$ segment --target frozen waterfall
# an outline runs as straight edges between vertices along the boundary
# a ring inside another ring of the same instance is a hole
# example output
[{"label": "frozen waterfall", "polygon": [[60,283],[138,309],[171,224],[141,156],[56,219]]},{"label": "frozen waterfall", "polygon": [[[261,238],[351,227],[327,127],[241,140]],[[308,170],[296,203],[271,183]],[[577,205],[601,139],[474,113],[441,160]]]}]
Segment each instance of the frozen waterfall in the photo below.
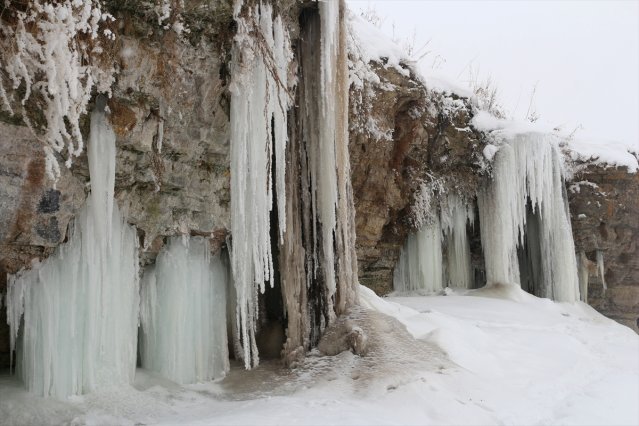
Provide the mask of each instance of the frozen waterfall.
[{"label": "frozen waterfall", "polygon": [[28,390],[43,396],[65,397],[69,395],[85,393],[100,387],[132,382],[135,371],[139,304],[138,285],[138,255],[136,230],[126,224],[113,199],[115,174],[115,136],[103,113],[97,111],[92,114],[88,154],[91,184],[91,190],[85,206],[76,218],[68,243],[61,245],[52,256],[30,269],[9,277],[7,298],[8,320],[11,331],[11,350],[16,349],[17,357],[16,361],[17,369]]},{"label": "frozen waterfall", "polygon": [[443,281],[442,236],[441,225],[437,216],[432,223],[425,225],[415,233],[408,236],[407,240],[400,253],[400,257],[394,271],[393,281],[395,291],[401,294],[410,292],[431,293],[440,292],[443,288]]},{"label": "frozen waterfall", "polygon": [[172,237],[168,245],[157,257],[155,265],[148,267],[143,276],[141,287],[141,308],[140,317],[141,327],[140,350],[143,367],[157,372],[178,383],[185,384],[205,381],[224,376],[229,367],[226,322],[226,290],[228,279],[227,267],[218,256],[211,256],[208,240],[200,237]]},{"label": "frozen waterfall", "polygon": [[492,181],[478,195],[481,237],[485,260],[488,285],[495,283],[522,283],[521,273],[525,272],[528,287],[533,287],[536,295],[559,301],[579,301],[579,283],[576,258],[565,194],[561,159],[553,136],[537,133],[518,134],[504,141],[495,157]]},{"label": "frozen waterfall", "polygon": [[[259,360],[255,337],[258,314],[258,298],[267,285],[277,287],[275,281],[280,280],[289,323],[286,352],[296,352],[318,339],[317,333],[356,299],[356,265],[353,203],[349,169],[347,116],[348,112],[348,78],[342,1],[320,1],[316,8],[308,8],[312,17],[304,26],[299,49],[299,74],[289,80],[289,69],[293,56],[288,35],[280,18],[269,4],[237,5],[235,12],[238,29],[232,53],[231,118],[231,195],[232,239],[230,252],[236,304],[234,331],[235,346],[247,369],[257,365]],[[275,249],[281,253],[280,262],[289,262],[280,276]],[[300,207],[299,211],[290,211],[289,205]],[[297,119],[289,124],[288,113]],[[296,86],[299,99],[293,103]],[[306,302],[315,306],[307,310]]]}]

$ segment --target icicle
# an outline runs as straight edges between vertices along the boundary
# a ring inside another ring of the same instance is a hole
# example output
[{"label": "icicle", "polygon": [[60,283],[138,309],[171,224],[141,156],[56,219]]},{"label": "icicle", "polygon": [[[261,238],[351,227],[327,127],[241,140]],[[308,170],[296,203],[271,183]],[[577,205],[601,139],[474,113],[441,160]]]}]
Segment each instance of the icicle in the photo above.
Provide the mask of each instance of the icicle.
[{"label": "icicle", "polygon": [[578,268],[580,288],[580,293],[581,299],[584,303],[588,303],[588,293],[589,277],[589,273],[588,266],[590,262],[583,251],[579,252],[578,264],[579,264]]},{"label": "icicle", "polygon": [[441,212],[441,224],[443,233],[446,240],[447,254],[447,277],[449,286],[469,289],[472,288],[473,282],[470,253],[470,247],[468,239],[467,224],[473,225],[474,219],[474,212],[471,204],[465,204],[459,196],[452,194],[447,197],[446,202],[442,207]]},{"label": "icicle", "polygon": [[[115,135],[101,112],[93,112],[91,119],[91,131],[88,152],[91,183],[91,191],[86,205],[75,219],[75,225],[67,244],[60,246],[52,256],[32,268],[9,277],[8,296],[8,309],[12,349],[17,348],[17,369],[28,390],[41,395],[61,397],[87,392],[106,385],[131,383],[135,371],[138,312],[139,308],[137,235],[134,229],[126,224],[113,200],[113,189],[115,174]],[[19,330],[21,342],[16,343]]]},{"label": "icicle", "polygon": [[531,205],[539,222],[538,236],[541,253],[541,264],[536,266],[543,277],[543,296],[560,301],[574,301],[579,299],[579,287],[574,246],[563,186],[563,173],[559,154],[551,136],[537,133],[519,134],[505,142],[495,156],[492,182],[478,194],[482,244],[485,257],[488,284],[499,283],[520,283],[517,247],[523,245],[527,219],[527,202]]},{"label": "icicle", "polygon": [[[273,207],[273,179],[275,177],[279,217],[280,239],[285,231],[285,163],[288,106],[287,79],[288,64],[292,55],[287,34],[279,17],[272,19],[272,7],[268,4],[248,9],[246,18],[240,16],[241,3],[235,5],[235,18],[238,24],[232,55],[232,73],[234,80],[231,85],[231,188],[232,230],[231,261],[237,300],[236,322],[243,349],[243,358],[247,369],[258,364],[258,356],[255,341],[255,321],[257,317],[257,291],[264,291],[265,283],[274,277],[271,249],[270,214]],[[271,163],[274,151],[276,158],[275,176],[271,176]]]},{"label": "icicle", "polygon": [[178,383],[185,384],[205,381],[224,376],[229,367],[226,322],[226,291],[228,279],[227,269],[218,256],[211,258],[208,241],[198,237],[187,240],[186,245],[180,237],[173,237],[168,246],[158,255],[155,265],[145,271],[141,285],[141,309],[140,316],[142,331],[141,346],[142,366],[156,372]]},{"label": "icicle", "polygon": [[607,286],[605,280],[605,273],[604,260],[603,251],[597,249],[596,254],[596,258],[597,270],[599,274],[602,284],[602,291],[604,296],[607,289]]},{"label": "icicle", "polygon": [[438,217],[432,223],[424,226],[414,234],[409,235],[406,242],[401,251],[399,259],[394,271],[394,290],[400,293],[418,292],[423,293],[435,293],[443,290],[443,265],[441,245],[442,231]]}]

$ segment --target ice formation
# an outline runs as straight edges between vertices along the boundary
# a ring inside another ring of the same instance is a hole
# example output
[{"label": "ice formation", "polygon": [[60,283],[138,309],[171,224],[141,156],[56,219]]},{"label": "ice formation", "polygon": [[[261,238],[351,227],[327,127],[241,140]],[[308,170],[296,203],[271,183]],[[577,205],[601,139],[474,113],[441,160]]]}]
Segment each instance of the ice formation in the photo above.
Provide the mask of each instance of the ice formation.
[{"label": "ice formation", "polygon": [[441,225],[446,245],[446,263],[445,274],[447,286],[470,289],[474,286],[471,262],[470,246],[468,238],[467,224],[472,226],[474,222],[474,215],[473,204],[464,202],[457,194],[449,194],[441,208]]},{"label": "ice formation", "polygon": [[[274,268],[271,250],[270,215],[273,208],[273,179],[275,179],[280,239],[286,229],[285,164],[285,153],[287,138],[287,114],[289,103],[287,76],[289,62],[292,56],[287,33],[279,16],[273,17],[272,6],[261,3],[260,7],[248,8],[246,16],[240,16],[240,7],[236,8],[235,17],[238,27],[232,54],[232,71],[234,78],[231,88],[231,187],[232,231],[231,260],[237,303],[236,321],[243,358],[247,368],[257,365],[259,359],[255,339],[255,322],[257,318],[257,295],[274,276]],[[275,161],[275,176],[271,175],[273,157]]]},{"label": "ice formation", "polygon": [[[353,202],[349,168],[347,114],[348,110],[348,82],[342,1],[321,1],[312,13],[313,28],[303,29],[308,37],[300,42],[300,79],[299,102],[291,112],[299,121],[299,133],[295,123],[289,126],[287,115],[291,103],[287,74],[292,55],[288,37],[279,16],[273,16],[272,6],[262,3],[257,8],[236,3],[234,11],[239,30],[234,42],[232,66],[234,79],[231,89],[231,184],[232,234],[231,257],[237,313],[234,328],[237,332],[236,344],[247,368],[259,363],[255,339],[255,325],[258,318],[257,294],[278,279],[271,238],[277,234],[282,264],[286,265],[281,277],[286,314],[294,316],[292,325],[290,316],[287,347],[293,352],[315,338],[309,336],[315,328],[322,328],[356,298],[356,267]],[[307,313],[314,323],[300,316],[306,310],[307,292],[312,292],[316,313]],[[276,198],[277,230],[271,229],[274,210],[273,198]],[[300,208],[296,213],[288,209],[289,202]],[[289,129],[294,141],[287,141]]]},{"label": "ice formation", "polygon": [[173,237],[166,248],[158,256],[154,266],[148,267],[143,276],[140,290],[141,298],[140,323],[141,327],[140,350],[143,367],[159,373],[175,382],[183,384],[200,382],[222,377],[229,368],[226,320],[226,290],[229,279],[226,266],[218,255],[211,257],[208,240],[200,237],[191,238]]},{"label": "ice formation", "polygon": [[425,225],[415,233],[408,236],[407,240],[400,253],[400,258],[395,268],[393,280],[394,284],[394,290],[399,293],[417,292],[432,293],[442,291],[443,285],[442,231],[439,219],[436,215],[432,223]]},{"label": "ice formation", "polygon": [[520,260],[518,256],[518,247],[522,247],[525,263],[533,269],[527,272],[528,277],[533,277],[536,295],[560,301],[579,301],[579,284],[574,246],[564,190],[562,166],[554,138],[550,135],[539,133],[523,133],[506,139],[495,156],[492,181],[478,195],[482,247],[484,252],[488,285],[496,283],[520,283]]},{"label": "ice formation", "polygon": [[603,251],[597,249],[596,254],[596,259],[597,271],[600,277],[602,284],[602,290],[605,295],[607,288],[607,286],[605,280],[605,271],[604,260]]},{"label": "ice formation", "polygon": [[65,397],[69,395],[84,393],[107,385],[131,383],[133,379],[136,364],[137,332],[139,303],[137,235],[135,229],[126,224],[114,201],[115,161],[115,137],[102,112],[94,112],[91,117],[91,128],[88,154],[91,184],[91,191],[86,204],[77,217],[68,242],[58,248],[54,255],[32,268],[9,277],[7,298],[8,306],[8,321],[11,331],[11,350],[16,349],[18,371],[29,391],[45,396]]},{"label": "ice formation", "polygon": [[453,287],[471,289],[474,285],[471,263],[470,247],[468,238],[467,225],[473,225],[474,221],[473,205],[465,202],[460,196],[451,193],[441,199],[438,213],[433,204],[429,189],[423,187],[417,198],[414,206],[416,222],[422,223],[421,229],[409,236],[400,253],[400,258],[394,270],[394,290],[400,293],[431,293],[441,291],[445,285]]},{"label": "ice formation", "polygon": [[582,302],[588,303],[588,293],[589,277],[589,273],[588,266],[590,262],[587,258],[585,252],[581,251],[578,258],[578,268],[580,291],[580,297]]}]

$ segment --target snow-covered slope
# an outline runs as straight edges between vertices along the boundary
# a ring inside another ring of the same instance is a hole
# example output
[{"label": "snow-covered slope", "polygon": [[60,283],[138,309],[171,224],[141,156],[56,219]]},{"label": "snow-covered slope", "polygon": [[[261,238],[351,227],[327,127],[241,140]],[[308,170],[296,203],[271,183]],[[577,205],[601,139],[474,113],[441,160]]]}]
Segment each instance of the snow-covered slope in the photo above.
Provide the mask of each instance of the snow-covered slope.
[{"label": "snow-covered slope", "polygon": [[[534,297],[515,287],[504,286],[434,297],[408,297],[381,299],[365,288],[361,288],[362,303],[374,311],[368,314],[384,327],[375,334],[388,341],[397,340],[398,348],[387,347],[388,356],[373,352],[363,358],[347,352],[331,357],[310,356],[304,365],[294,370],[281,370],[278,364],[267,363],[249,373],[236,366],[223,381],[183,386],[158,378],[143,370],[138,370],[135,387],[115,388],[65,401],[45,400],[28,394],[14,381],[6,376],[0,378],[0,424],[51,424],[74,420],[74,424],[176,424],[358,424],[639,424],[639,337],[629,329],[603,317],[583,303],[564,304]],[[399,329],[388,330],[398,319],[417,340],[411,346]]]}]

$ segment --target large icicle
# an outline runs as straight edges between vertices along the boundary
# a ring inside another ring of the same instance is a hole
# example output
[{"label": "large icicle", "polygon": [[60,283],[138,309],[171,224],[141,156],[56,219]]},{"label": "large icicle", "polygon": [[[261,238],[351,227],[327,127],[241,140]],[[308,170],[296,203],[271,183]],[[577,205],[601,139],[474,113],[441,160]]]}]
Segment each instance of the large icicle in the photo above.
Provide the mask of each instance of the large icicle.
[{"label": "large icicle", "polygon": [[18,370],[28,390],[41,395],[60,397],[88,392],[99,387],[132,382],[135,370],[137,329],[139,305],[138,286],[138,260],[136,230],[126,224],[113,199],[115,172],[115,137],[102,112],[93,112],[91,119],[91,130],[88,152],[91,183],[91,191],[86,205],[76,218],[69,242],[59,247],[53,255],[33,268],[9,277],[8,292],[8,320],[11,330],[11,350],[16,349]]},{"label": "large icicle", "polygon": [[552,136],[536,133],[528,133],[514,136],[504,142],[495,157],[492,182],[478,194],[482,244],[485,257],[488,284],[499,283],[520,283],[520,276],[517,247],[524,245],[528,212],[527,205],[532,206],[533,212],[538,219],[538,228],[531,237],[538,238],[538,244],[543,256],[533,267],[539,269],[534,273],[540,277],[539,295],[561,301],[579,301],[579,284],[574,246],[563,186],[563,173],[559,154]]},{"label": "large icicle", "polygon": [[436,215],[433,222],[424,226],[417,232],[409,235],[400,253],[400,257],[394,271],[394,290],[399,293],[417,292],[422,293],[436,293],[443,289],[442,229],[439,220]]},{"label": "large icicle", "polygon": [[270,231],[270,213],[273,207],[273,188],[271,172],[271,160],[275,152],[275,174],[280,234],[281,239],[286,226],[285,154],[289,97],[287,90],[287,76],[288,64],[292,55],[287,35],[279,16],[273,19],[272,6],[260,3],[259,7],[246,7],[242,16],[240,6],[235,7],[235,17],[238,27],[232,54],[232,73],[234,80],[231,86],[231,186],[232,232],[231,259],[237,302],[236,320],[242,351],[241,355],[247,368],[258,364],[258,355],[255,340],[255,322],[257,318],[257,291],[264,291],[265,283],[274,277]]},{"label": "large icicle", "polygon": [[158,256],[155,264],[145,271],[141,285],[141,308],[140,317],[142,330],[140,351],[142,356],[142,366],[181,384],[200,382],[222,377],[229,369],[226,321],[226,288],[228,281],[227,268],[218,256],[211,257],[208,241],[198,237],[185,240],[181,237],[173,237],[168,246]]}]

